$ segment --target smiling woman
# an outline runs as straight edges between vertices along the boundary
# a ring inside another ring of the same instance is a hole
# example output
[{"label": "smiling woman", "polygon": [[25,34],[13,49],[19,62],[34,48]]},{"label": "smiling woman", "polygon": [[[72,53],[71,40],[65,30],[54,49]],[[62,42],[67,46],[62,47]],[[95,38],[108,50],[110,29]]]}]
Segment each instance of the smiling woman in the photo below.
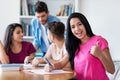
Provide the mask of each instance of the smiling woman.
[{"label": "smiling woman", "polygon": [[[84,15],[80,13],[72,13],[69,17],[67,22],[67,26],[66,43],[66,48],[69,54],[69,59],[73,70],[74,68],[75,70],[77,79],[80,80],[109,80],[107,74],[106,76],[106,71],[112,74],[115,72],[114,64],[113,63],[112,59],[110,55],[108,43],[106,39],[101,36],[95,35],[92,31],[91,27],[89,23]],[[101,74],[101,76],[98,75]]]},{"label": "smiling woman", "polygon": [[32,44],[33,43],[23,41],[23,30],[21,25],[17,23],[15,23],[8,25],[8,26],[6,30],[4,41],[4,47],[1,42],[0,47],[1,45],[0,50],[0,55],[2,55],[0,59],[1,63],[25,63],[23,62],[28,63],[30,59],[34,57],[34,54],[36,51]]}]

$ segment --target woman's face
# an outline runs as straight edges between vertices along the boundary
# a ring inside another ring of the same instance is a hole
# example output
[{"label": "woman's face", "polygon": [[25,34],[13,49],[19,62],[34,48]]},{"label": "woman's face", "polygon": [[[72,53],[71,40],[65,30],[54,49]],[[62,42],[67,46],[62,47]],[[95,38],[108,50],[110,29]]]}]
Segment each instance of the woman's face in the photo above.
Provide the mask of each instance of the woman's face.
[{"label": "woman's face", "polygon": [[85,39],[84,38],[88,37],[87,36],[85,28],[81,21],[80,22],[79,18],[72,18],[70,21],[71,30],[74,36],[81,40],[81,41]]},{"label": "woman's face", "polygon": [[23,31],[18,25],[18,28],[17,26],[13,32],[12,41],[22,42],[23,40]]}]

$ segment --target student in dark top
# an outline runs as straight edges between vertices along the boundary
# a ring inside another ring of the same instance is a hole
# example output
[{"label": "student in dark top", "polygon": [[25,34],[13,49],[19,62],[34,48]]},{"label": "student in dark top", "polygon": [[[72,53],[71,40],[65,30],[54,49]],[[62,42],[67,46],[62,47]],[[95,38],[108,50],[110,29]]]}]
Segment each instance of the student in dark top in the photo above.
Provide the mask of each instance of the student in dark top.
[{"label": "student in dark top", "polygon": [[23,40],[23,30],[22,25],[21,25],[17,23],[15,23],[8,25],[8,26],[5,33],[4,41],[4,45],[3,46],[0,40],[0,62],[4,64],[5,62],[5,64],[8,63],[27,63],[33,58],[34,58],[36,50],[35,49],[33,45],[32,44],[32,43],[24,41]]}]

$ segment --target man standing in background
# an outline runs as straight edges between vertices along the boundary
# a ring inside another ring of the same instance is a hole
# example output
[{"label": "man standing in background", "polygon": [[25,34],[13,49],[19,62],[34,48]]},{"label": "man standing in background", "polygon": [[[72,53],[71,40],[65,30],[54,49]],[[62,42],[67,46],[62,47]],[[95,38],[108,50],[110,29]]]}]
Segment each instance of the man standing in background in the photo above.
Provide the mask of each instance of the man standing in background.
[{"label": "man standing in background", "polygon": [[58,21],[56,22],[60,21],[58,18],[49,14],[48,8],[46,3],[41,1],[38,1],[35,5],[35,15],[36,17],[32,20],[31,25],[34,38],[34,39],[33,43],[36,49],[36,50],[40,48],[41,48],[41,50],[43,54],[43,56],[44,56],[50,44],[47,36],[47,26],[46,28],[47,24],[48,24],[54,21]]}]

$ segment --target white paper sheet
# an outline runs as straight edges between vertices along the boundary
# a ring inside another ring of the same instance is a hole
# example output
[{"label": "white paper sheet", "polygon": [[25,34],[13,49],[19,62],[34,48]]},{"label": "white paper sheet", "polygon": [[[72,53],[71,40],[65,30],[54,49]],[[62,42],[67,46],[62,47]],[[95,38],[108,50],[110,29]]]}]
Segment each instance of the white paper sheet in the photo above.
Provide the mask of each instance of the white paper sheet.
[{"label": "white paper sheet", "polygon": [[[33,67],[35,67],[31,64],[23,64],[23,67],[30,67],[28,68]],[[47,64],[39,64],[38,67],[43,67]]]},{"label": "white paper sheet", "polygon": [[67,73],[71,73],[73,72],[61,70],[54,70],[50,72],[47,72],[42,69],[39,70],[25,70],[23,71],[28,72],[38,74],[56,74]]}]

